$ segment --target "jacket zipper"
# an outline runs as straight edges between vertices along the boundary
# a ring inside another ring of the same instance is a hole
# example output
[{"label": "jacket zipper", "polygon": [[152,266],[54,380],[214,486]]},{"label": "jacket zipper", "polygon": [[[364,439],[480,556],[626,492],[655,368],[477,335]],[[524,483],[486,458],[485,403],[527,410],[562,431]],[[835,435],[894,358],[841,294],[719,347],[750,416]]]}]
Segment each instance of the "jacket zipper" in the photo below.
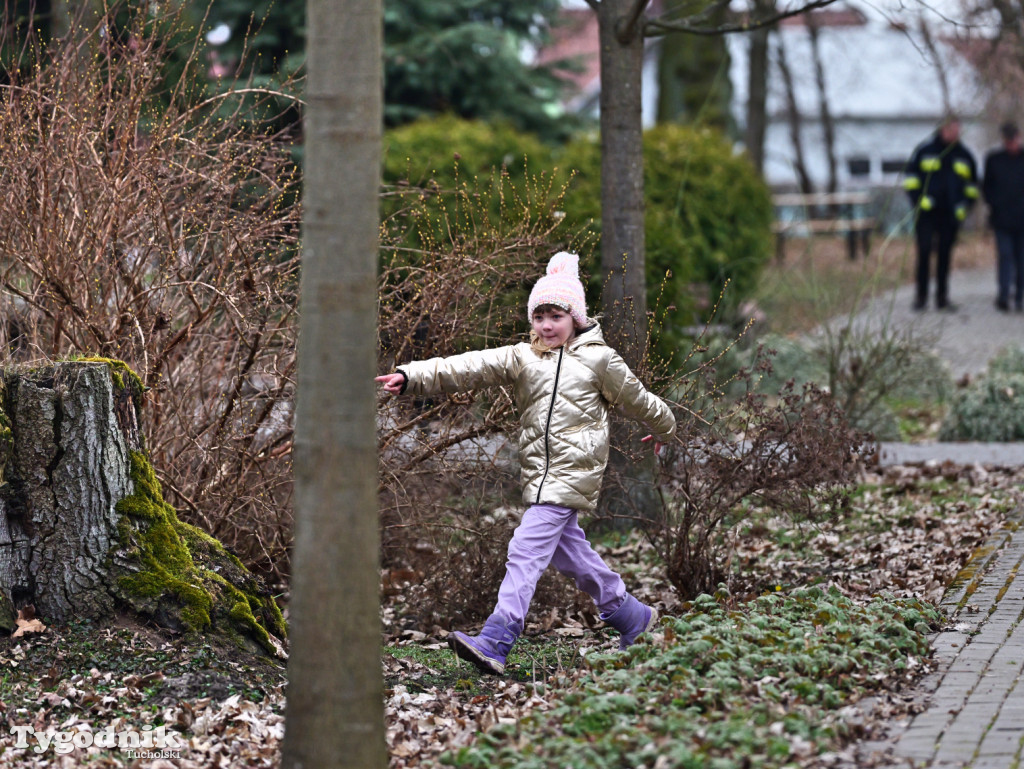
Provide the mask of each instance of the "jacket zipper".
[{"label": "jacket zipper", "polygon": [[556,368],[556,373],[547,417],[545,427],[545,470],[538,488],[537,498],[535,504],[540,504],[542,490],[550,469],[550,426],[560,375],[560,371],[564,349],[564,345],[559,351],[559,356]]}]

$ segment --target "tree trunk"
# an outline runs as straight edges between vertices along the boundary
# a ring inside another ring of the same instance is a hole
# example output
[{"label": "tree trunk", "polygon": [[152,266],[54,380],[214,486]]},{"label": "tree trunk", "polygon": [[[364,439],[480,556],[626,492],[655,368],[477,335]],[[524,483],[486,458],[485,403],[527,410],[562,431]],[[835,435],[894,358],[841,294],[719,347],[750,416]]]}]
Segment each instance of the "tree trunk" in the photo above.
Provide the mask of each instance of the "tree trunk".
[{"label": "tree trunk", "polygon": [[[827,192],[832,193],[836,192],[838,188],[838,178],[837,159],[835,147],[835,125],[828,97],[824,63],[821,55],[818,23],[813,11],[804,13],[815,70],[815,79],[819,102],[819,112],[822,125],[823,137],[828,171]],[[828,212],[832,215],[837,212]]]},{"label": "tree trunk", "polygon": [[598,12],[599,20],[601,85],[600,102],[601,166],[601,208],[602,214],[601,261],[604,278],[603,306],[605,314],[605,335],[611,345],[617,349],[631,367],[637,367],[643,354],[646,337],[646,296],[641,93],[644,41],[639,29],[623,29],[631,3],[620,0],[602,0]]},{"label": "tree trunk", "polygon": [[379,169],[382,126],[382,8],[380,0],[351,1],[342,12],[331,0],[308,0],[309,30],[303,249],[295,453],[295,531],[291,609],[293,652],[290,660],[287,725],[281,765],[287,768],[341,766],[386,767],[382,681],[375,395]]},{"label": "tree trunk", "polygon": [[[748,66],[748,101],[746,113],[746,123],[745,140],[747,151],[752,163],[759,174],[764,174],[764,149],[767,124],[767,89],[769,61],[769,37],[771,29],[766,26],[757,29],[750,33],[750,46]],[[770,12],[774,6],[774,0],[756,0],[755,8],[765,13]]]},{"label": "tree trunk", "polygon": [[78,365],[64,363],[38,374],[5,378],[5,411],[11,421],[12,444],[0,497],[0,584],[18,604],[33,601],[39,615],[59,624],[75,617],[101,617],[113,613],[115,599],[106,574],[105,560],[117,544],[118,502],[131,494],[129,451],[141,450],[133,409],[117,408],[117,402],[130,397],[125,390],[115,393],[112,377],[104,364]]},{"label": "tree trunk", "polygon": [[[634,371],[643,370],[647,344],[647,309],[646,294],[642,122],[641,97],[644,41],[640,25],[631,26],[628,13],[637,4],[620,0],[602,0],[598,8],[600,39],[601,92],[600,96],[602,251],[604,330],[607,341],[619,352]],[[654,518],[660,506],[654,487],[654,457],[645,462],[632,462],[623,447],[641,451],[637,430],[618,418],[612,422],[612,448],[600,512],[622,521],[634,518]]]},{"label": "tree trunk", "polygon": [[284,622],[267,589],[216,541],[199,530],[178,521],[175,511],[163,501],[159,484],[145,456],[137,412],[142,396],[142,382],[119,361],[87,360],[38,368],[10,369],[2,374],[0,429],[0,592],[11,598],[16,609],[31,603],[43,621],[59,624],[77,618],[103,619],[127,608],[175,630],[222,632],[251,648],[273,653],[281,647],[270,636],[284,637]]},{"label": "tree trunk", "polygon": [[788,119],[794,155],[793,164],[798,180],[800,191],[804,194],[813,194],[814,186],[807,169],[802,139],[802,117],[796,95],[794,81],[781,35],[777,42],[777,61],[782,78],[786,94]]}]

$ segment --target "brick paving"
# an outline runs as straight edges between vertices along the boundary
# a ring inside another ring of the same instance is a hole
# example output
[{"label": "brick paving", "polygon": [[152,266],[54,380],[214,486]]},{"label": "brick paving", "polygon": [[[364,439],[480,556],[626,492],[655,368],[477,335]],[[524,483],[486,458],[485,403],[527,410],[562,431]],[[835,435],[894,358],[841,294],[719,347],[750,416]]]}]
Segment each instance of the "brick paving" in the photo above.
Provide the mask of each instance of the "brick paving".
[{"label": "brick paving", "polygon": [[[933,639],[935,670],[920,683],[920,701],[925,708],[908,722],[892,724],[885,742],[862,744],[858,752],[863,765],[885,765],[923,769],[1024,769],[1024,580],[1024,527],[1024,510],[979,548],[940,604],[948,623]],[[873,301],[855,322],[898,324],[927,339],[958,377],[982,374],[988,360],[1007,345],[1024,345],[1024,315],[1000,313],[993,306],[995,287],[994,270],[975,270],[951,275],[951,295],[959,310],[954,313],[912,312],[913,288],[908,287]],[[1024,444],[942,444],[920,445],[882,444],[880,455],[881,464],[951,460],[959,464],[1024,465]]]},{"label": "brick paving", "polygon": [[886,741],[862,745],[859,751],[863,764],[936,769],[1024,769],[1024,576],[1017,578],[1024,564],[1024,513],[1019,513],[1004,529],[988,539],[975,553],[956,584],[948,590],[940,606],[948,618],[945,628],[933,638],[935,670],[920,683],[921,699],[926,708],[907,723],[893,724]]}]

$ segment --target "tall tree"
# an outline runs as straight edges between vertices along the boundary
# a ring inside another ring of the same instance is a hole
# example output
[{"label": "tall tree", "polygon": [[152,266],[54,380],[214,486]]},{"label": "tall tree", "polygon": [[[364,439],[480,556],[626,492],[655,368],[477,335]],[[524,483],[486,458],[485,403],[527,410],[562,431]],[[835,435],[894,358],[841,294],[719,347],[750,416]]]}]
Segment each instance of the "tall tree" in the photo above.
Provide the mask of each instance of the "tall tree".
[{"label": "tall tree", "polygon": [[[643,368],[647,334],[641,95],[645,37],[678,32],[717,35],[764,25],[806,9],[830,4],[833,0],[813,0],[795,9],[776,11],[761,19],[751,13],[728,11],[729,0],[693,3],[667,0],[660,5],[661,13],[651,12],[653,0],[585,0],[599,19],[601,89],[600,98],[601,172],[601,262],[604,279],[603,305],[606,336],[635,370]],[[654,468],[648,463],[635,465],[617,451],[610,457],[610,468],[623,480],[621,488],[610,487],[602,504],[604,512],[618,517],[637,512],[648,517],[656,513],[659,503],[650,486]],[[612,442],[622,446],[624,435],[617,430]]]},{"label": "tall tree", "polygon": [[597,14],[601,47],[600,60],[601,75],[600,122],[602,157],[602,268],[605,278],[604,307],[609,335],[631,365],[639,365],[646,333],[645,266],[643,171],[641,136],[641,96],[644,38],[684,31],[695,35],[717,35],[754,29],[810,9],[830,4],[834,0],[811,0],[794,5],[766,8],[765,3],[754,3],[748,10],[731,10],[729,0],[705,0],[695,3],[684,0],[668,0],[656,6],[651,0],[585,0]]},{"label": "tall tree", "polygon": [[[770,65],[769,52],[769,35],[771,30],[770,26],[761,26],[751,32],[748,65],[748,92],[746,110],[746,126],[744,138],[748,156],[755,169],[762,174],[764,170],[764,147],[767,124],[767,95],[768,73]],[[755,16],[766,17],[774,11],[775,0],[755,0]]]},{"label": "tall tree", "polygon": [[291,769],[334,766],[386,767],[380,647],[376,432],[375,428],[376,280],[379,174],[382,121],[381,77],[382,13],[380,0],[352,0],[341,13],[332,0],[309,0],[309,29],[301,312],[295,439],[295,537],[291,611],[292,656],[289,665],[287,726],[282,765]]},{"label": "tall tree", "polygon": [[[576,124],[574,117],[552,113],[563,83],[556,75],[560,63],[536,67],[523,57],[523,51],[540,47],[548,38],[550,28],[560,9],[559,0],[456,0],[440,3],[435,0],[384,0],[385,123],[391,127],[445,112],[472,119],[500,119],[549,139],[564,139]],[[304,57],[307,26],[304,22],[304,0],[217,0],[208,10],[207,29],[224,23],[230,31],[230,38],[217,47],[216,56],[225,63],[238,63],[246,75],[252,73],[258,82],[293,73]]]},{"label": "tall tree", "polygon": [[[732,97],[731,81],[729,76],[730,58],[725,36],[694,36],[677,32],[665,35],[661,42],[658,58],[658,120],[709,125],[728,132],[731,126],[730,104]],[[723,6],[717,14],[722,18],[727,11]]]}]

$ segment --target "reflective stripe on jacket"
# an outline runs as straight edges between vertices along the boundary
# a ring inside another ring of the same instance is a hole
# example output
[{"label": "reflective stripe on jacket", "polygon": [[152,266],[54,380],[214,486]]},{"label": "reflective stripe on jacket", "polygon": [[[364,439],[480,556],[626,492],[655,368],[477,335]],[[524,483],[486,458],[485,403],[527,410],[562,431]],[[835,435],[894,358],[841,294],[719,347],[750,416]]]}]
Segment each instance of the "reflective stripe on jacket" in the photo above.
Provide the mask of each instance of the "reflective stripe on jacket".
[{"label": "reflective stripe on jacket", "polygon": [[961,221],[979,197],[975,159],[969,150],[959,141],[946,145],[937,133],[928,141],[918,146],[908,164],[902,186],[908,194],[914,207],[926,212],[935,210],[945,215],[954,214]]},{"label": "reflective stripe on jacket", "polygon": [[675,417],[663,401],[648,391],[616,352],[605,343],[599,326],[595,324],[558,349],[542,352],[525,343],[406,364],[399,368],[407,377],[407,393],[420,395],[441,392],[455,392],[502,384],[511,385],[520,419],[519,455],[524,502],[529,505],[545,502],[579,510],[595,509],[609,453],[609,406],[618,407],[625,415],[646,425],[660,442],[668,442],[675,433]]}]

